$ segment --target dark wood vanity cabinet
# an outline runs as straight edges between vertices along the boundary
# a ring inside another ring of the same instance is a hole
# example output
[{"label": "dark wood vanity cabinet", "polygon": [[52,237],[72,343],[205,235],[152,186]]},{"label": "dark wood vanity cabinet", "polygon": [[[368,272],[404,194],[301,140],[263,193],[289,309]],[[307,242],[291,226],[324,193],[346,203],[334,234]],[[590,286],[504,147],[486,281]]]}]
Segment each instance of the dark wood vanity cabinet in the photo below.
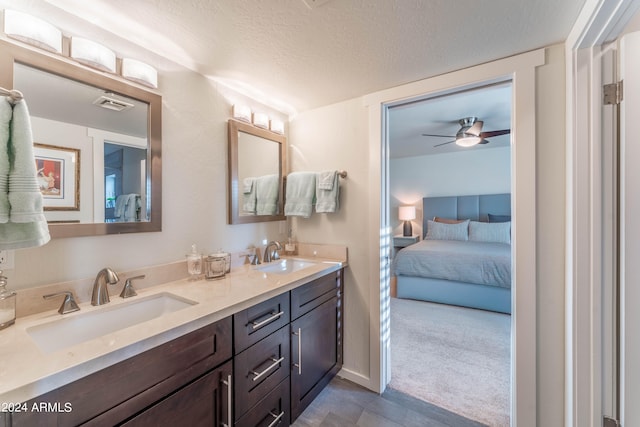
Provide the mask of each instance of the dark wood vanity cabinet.
[{"label": "dark wood vanity cabinet", "polygon": [[182,425],[192,427],[206,427],[232,425],[230,408],[229,404],[232,398],[231,382],[232,374],[232,362],[228,361],[222,366],[217,368],[167,397],[121,425],[126,427],[177,426]]},{"label": "dark wood vanity cabinet", "polygon": [[291,291],[292,313],[296,313],[298,317],[293,317],[290,327],[291,335],[291,351],[292,367],[290,379],[291,387],[291,418],[293,422],[315,398],[342,367],[342,270],[333,274],[322,277]]},{"label": "dark wood vanity cabinet", "polygon": [[58,404],[61,410],[50,412],[17,412],[0,416],[0,427],[18,426],[167,426],[182,425],[189,426],[264,427],[287,426],[296,419],[342,367],[342,269],[321,277],[204,327],[47,393],[26,403],[29,408],[38,403]]},{"label": "dark wood vanity cabinet", "polygon": [[235,397],[234,402],[236,427],[277,426],[287,426],[294,421],[342,367],[342,269],[319,278],[234,315],[234,371]]},{"label": "dark wood vanity cabinet", "polygon": [[[142,425],[147,416],[151,419],[180,419],[188,425],[201,425],[185,421],[204,413],[206,417],[215,417],[215,426],[228,422],[228,398],[230,394],[225,388],[223,381],[230,379],[232,350],[232,318],[228,317],[125,360],[74,382],[40,396],[26,403],[27,408],[44,403],[60,405],[60,410],[15,412],[9,415],[7,424],[11,426],[74,426],[81,425],[92,426],[119,425],[129,422],[133,425]],[[146,423],[146,425],[176,425],[164,422],[160,424]]]}]

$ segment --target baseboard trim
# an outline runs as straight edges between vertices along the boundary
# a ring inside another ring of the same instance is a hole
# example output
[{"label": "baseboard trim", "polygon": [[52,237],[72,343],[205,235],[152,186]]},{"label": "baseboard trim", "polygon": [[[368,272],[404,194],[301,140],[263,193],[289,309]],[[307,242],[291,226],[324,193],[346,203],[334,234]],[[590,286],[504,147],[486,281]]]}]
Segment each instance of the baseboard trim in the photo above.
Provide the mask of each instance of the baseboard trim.
[{"label": "baseboard trim", "polygon": [[371,378],[363,375],[363,374],[347,369],[343,367],[338,373],[337,375],[342,378],[348,380],[352,382],[368,389],[372,391],[376,391],[375,390],[371,383]]}]

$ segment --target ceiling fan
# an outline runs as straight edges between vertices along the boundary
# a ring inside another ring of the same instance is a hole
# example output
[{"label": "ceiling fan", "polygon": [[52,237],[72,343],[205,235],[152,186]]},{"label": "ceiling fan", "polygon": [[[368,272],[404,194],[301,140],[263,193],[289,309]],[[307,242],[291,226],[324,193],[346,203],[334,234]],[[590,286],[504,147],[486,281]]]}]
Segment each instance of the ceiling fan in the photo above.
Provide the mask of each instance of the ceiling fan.
[{"label": "ceiling fan", "polygon": [[445,135],[421,134],[424,136],[438,137],[455,138],[454,140],[435,145],[433,148],[455,142],[458,145],[464,147],[470,147],[479,144],[485,144],[491,142],[485,139],[506,134],[510,134],[510,129],[499,130],[482,132],[483,121],[480,120],[476,117],[467,117],[459,120],[458,122],[461,127],[455,136]]}]

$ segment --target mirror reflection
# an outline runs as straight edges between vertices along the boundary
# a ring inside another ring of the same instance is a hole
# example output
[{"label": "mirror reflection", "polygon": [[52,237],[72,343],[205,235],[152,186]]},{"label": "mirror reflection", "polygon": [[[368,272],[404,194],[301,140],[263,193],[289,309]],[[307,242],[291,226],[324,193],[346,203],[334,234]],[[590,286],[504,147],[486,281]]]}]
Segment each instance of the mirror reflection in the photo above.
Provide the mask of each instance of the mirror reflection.
[{"label": "mirror reflection", "polygon": [[[31,116],[36,158],[40,155],[48,159],[39,170],[43,181],[50,178],[52,188],[57,189],[57,194],[42,188],[45,214],[49,221],[89,223],[100,222],[136,222],[149,220],[147,205],[151,201],[146,192],[148,147],[147,126],[148,104],[134,99],[72,80],[22,64],[14,64],[14,86],[20,88],[27,100]],[[80,164],[73,171],[65,161],[64,153],[67,149],[77,150]],[[72,191],[68,178],[75,179],[74,171],[80,172],[76,194],[63,194]],[[77,199],[63,210],[57,206],[61,197]],[[48,146],[47,153],[40,149],[40,144]]]},{"label": "mirror reflection", "polygon": [[63,56],[50,54],[31,47],[0,39],[0,86],[19,90],[23,93],[31,114],[34,139],[34,151],[50,234],[53,238],[156,231],[162,230],[162,117],[162,97],[158,93],[113,75],[94,70],[76,63]]},{"label": "mirror reflection", "polygon": [[283,172],[285,168],[285,157],[286,137],[236,120],[229,120],[229,127],[229,220],[230,224],[281,220],[285,219],[283,212],[284,200],[284,183]]},{"label": "mirror reflection", "polygon": [[242,191],[240,216],[265,215],[273,215],[277,214],[279,194],[279,155],[280,148],[279,143],[264,139],[250,133],[238,131],[238,178]]}]

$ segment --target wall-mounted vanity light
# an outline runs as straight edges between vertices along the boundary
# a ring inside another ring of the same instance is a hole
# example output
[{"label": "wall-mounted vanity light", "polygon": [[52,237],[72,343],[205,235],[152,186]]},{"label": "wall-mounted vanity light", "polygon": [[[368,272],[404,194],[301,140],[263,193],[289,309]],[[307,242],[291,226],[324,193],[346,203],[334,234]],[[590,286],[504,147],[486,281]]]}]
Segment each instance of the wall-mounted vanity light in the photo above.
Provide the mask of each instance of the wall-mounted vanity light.
[{"label": "wall-mounted vanity light", "polygon": [[115,53],[106,47],[100,44],[84,38],[73,36],[71,38],[71,46],[70,57],[81,63],[100,70],[115,73],[116,71],[116,57]]},{"label": "wall-mounted vanity light", "polygon": [[233,106],[232,113],[234,118],[238,120],[241,120],[246,122],[251,123],[251,119],[252,115],[251,110],[248,106],[239,104],[234,104]]},{"label": "wall-mounted vanity light", "polygon": [[270,130],[273,132],[280,134],[284,134],[284,124],[282,121],[275,119],[271,119],[270,122]]},{"label": "wall-mounted vanity light", "polygon": [[144,85],[149,87],[156,88],[158,87],[158,77],[156,69],[147,64],[137,60],[128,58],[123,58],[121,72],[123,77],[127,79]]},{"label": "wall-mounted vanity light", "polygon": [[40,19],[24,13],[12,10],[4,10],[4,31],[7,36],[35,46],[53,52],[62,53],[62,33],[54,26]]},{"label": "wall-mounted vanity light", "polygon": [[253,125],[264,129],[269,129],[269,118],[267,114],[263,113],[253,113]]}]

